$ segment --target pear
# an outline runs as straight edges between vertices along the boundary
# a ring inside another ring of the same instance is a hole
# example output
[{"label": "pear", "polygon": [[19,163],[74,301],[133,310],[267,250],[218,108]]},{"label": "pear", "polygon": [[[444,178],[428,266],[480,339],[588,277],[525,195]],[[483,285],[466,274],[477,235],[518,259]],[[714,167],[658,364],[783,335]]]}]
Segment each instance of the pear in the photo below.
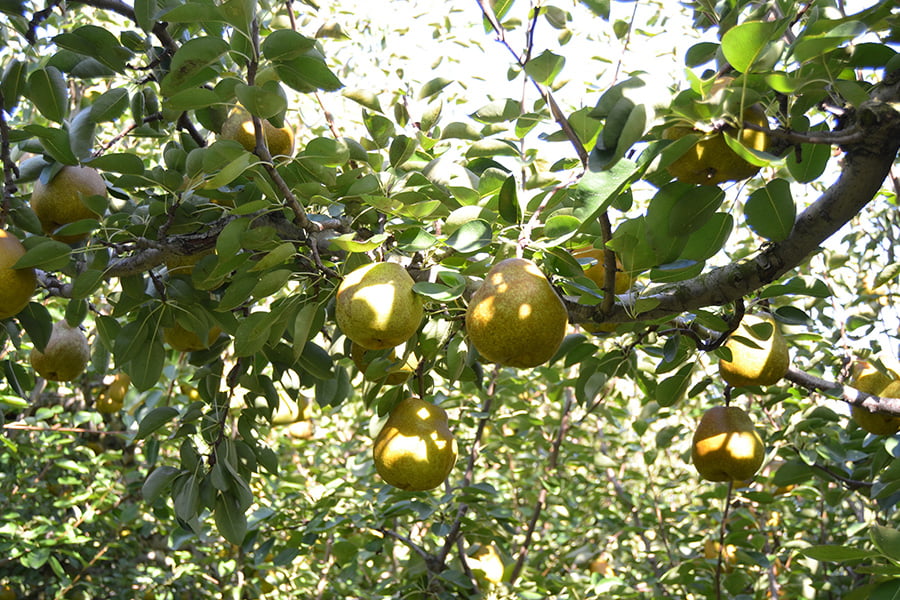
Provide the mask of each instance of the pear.
[{"label": "pear", "polygon": [[422,298],[413,292],[414,281],[403,266],[390,262],[380,262],[365,265],[356,269],[345,277],[338,289],[336,296],[335,315],[338,326],[351,341],[368,350],[376,350],[392,348],[405,342],[416,332],[423,317]]},{"label": "pear", "polygon": [[[250,113],[240,106],[231,112],[221,127],[220,138],[237,141],[248,151],[252,152],[256,146],[255,130]],[[267,120],[263,118],[262,122],[264,139],[271,155],[275,156],[292,154],[294,145],[294,134],[290,127],[285,126],[280,128],[274,126]]]},{"label": "pear", "polygon": [[[731,351],[732,356],[730,362],[720,358],[718,365],[721,377],[729,384],[736,387],[771,385],[779,381],[789,371],[790,359],[787,344],[775,321],[770,317],[765,318],[754,315],[745,315],[739,327],[729,339],[725,346]],[[771,324],[771,334],[761,336],[759,326],[765,323]],[[753,342],[756,347],[750,345],[739,339],[741,337]]]},{"label": "pear", "polygon": [[34,268],[14,269],[13,265],[25,254],[26,250],[19,240],[5,230],[0,229],[0,319],[6,319],[19,313],[28,303],[36,288],[37,280]]},{"label": "pear", "polygon": [[419,398],[409,397],[400,402],[391,412],[386,422],[374,440],[373,457],[376,470],[385,482],[402,490],[421,491],[433,489],[445,481],[455,464],[458,454],[457,440],[449,429],[447,414],[443,409]]},{"label": "pear", "polygon": [[[101,175],[94,168],[81,166],[65,166],[46,184],[39,180],[35,182],[30,201],[31,206],[41,223],[43,231],[50,235],[61,226],[85,219],[95,219],[99,216],[84,203],[82,199],[96,195],[107,197],[107,187]],[[86,238],[86,234],[63,236],[53,235],[54,239],[71,244],[76,243]]]},{"label": "pear", "polygon": [[470,341],[486,360],[501,365],[522,368],[531,368],[547,362],[556,352],[565,336],[568,320],[565,306],[539,268],[528,259],[511,258],[499,262],[489,271],[483,283],[471,297],[466,314],[466,328]]},{"label": "pear", "polygon": [[503,581],[506,564],[495,544],[491,543],[489,544],[476,546],[473,553],[468,557],[467,562],[474,575],[492,584],[498,584]]},{"label": "pear", "polygon": [[[851,372],[851,385],[863,392],[888,398],[900,397],[900,379],[891,380],[889,376],[868,363],[856,364]],[[900,417],[873,412],[861,406],[851,405],[851,416],[858,426],[870,433],[877,435],[892,435],[900,431]]]},{"label": "pear", "polygon": [[48,380],[62,382],[72,381],[82,374],[86,368],[90,359],[90,348],[86,337],[78,327],[71,327],[64,319],[54,323],[49,341],[43,351],[33,348],[30,357],[31,364],[36,373]]},{"label": "pear", "polygon": [[[733,151],[724,138],[726,134],[738,138],[742,145],[753,150],[764,151],[768,146],[768,137],[764,132],[742,127],[738,132],[732,127],[727,127],[723,130],[708,134],[701,138],[682,155],[668,166],[670,174],[683,183],[706,185],[714,185],[727,181],[737,181],[746,179],[754,175],[759,171],[759,167],[748,162]],[[743,111],[743,120],[761,127],[767,125],[767,117],[762,107],[755,105]],[[663,139],[677,140],[689,134],[702,134],[703,132],[687,126],[672,126],[663,131]]]},{"label": "pear", "polygon": [[761,467],[765,454],[765,448],[761,437],[747,413],[738,407],[715,406],[707,411],[701,419],[695,431],[692,442],[691,460],[693,464],[702,478],[713,482],[734,481],[745,481],[752,478]]},{"label": "pear", "polygon": [[222,328],[217,325],[212,326],[208,331],[206,341],[202,340],[196,332],[186,329],[177,322],[172,326],[163,328],[163,340],[173,349],[180,352],[190,352],[202,350],[210,347],[216,340],[222,332]]}]

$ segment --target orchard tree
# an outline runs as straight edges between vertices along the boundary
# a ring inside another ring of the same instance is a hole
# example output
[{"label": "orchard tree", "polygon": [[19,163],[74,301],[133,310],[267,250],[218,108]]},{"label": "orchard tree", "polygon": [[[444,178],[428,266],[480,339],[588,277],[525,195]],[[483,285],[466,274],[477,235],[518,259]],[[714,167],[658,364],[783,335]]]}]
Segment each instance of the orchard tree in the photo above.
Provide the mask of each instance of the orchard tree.
[{"label": "orchard tree", "polygon": [[897,156],[900,149],[900,25],[895,2],[652,2],[481,0],[445,6],[427,2],[134,1],[7,2],[0,3],[0,127],[3,192],[0,208],[0,424],[0,598],[54,598],[387,598],[894,598],[899,592],[900,529],[893,516],[900,497],[900,371],[897,340]]}]

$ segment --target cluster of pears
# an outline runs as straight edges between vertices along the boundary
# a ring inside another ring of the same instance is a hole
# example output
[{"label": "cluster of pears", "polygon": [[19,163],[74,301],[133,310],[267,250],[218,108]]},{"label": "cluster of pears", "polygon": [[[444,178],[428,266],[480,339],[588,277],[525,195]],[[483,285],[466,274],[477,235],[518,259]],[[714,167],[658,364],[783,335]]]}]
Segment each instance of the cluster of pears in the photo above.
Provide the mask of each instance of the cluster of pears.
[{"label": "cluster of pears", "polygon": [[[418,329],[424,315],[423,301],[413,290],[414,281],[402,264],[390,262],[377,262],[360,266],[345,276],[336,293],[335,315],[337,323],[344,335],[351,340],[351,357],[361,372],[368,374],[374,361],[387,358],[391,365],[387,372],[386,383],[393,384],[403,383],[414,369],[410,363],[398,360],[394,349],[409,340]],[[402,490],[421,491],[433,489],[446,480],[458,457],[458,444],[449,427],[446,410],[417,397],[406,397],[394,407],[374,440],[373,459],[376,470],[385,482]]]},{"label": "cluster of pears", "polygon": [[[890,398],[900,397],[900,376],[893,372],[887,373],[880,370],[874,365],[866,361],[858,361],[851,367],[851,385],[864,393]],[[900,431],[900,417],[873,412],[861,406],[851,405],[851,417],[863,430],[876,435],[892,435]]]},{"label": "cluster of pears", "polygon": [[[765,446],[749,415],[742,408],[731,406],[714,406],[705,412],[695,430],[691,450],[691,460],[701,477],[709,481],[720,482],[730,481],[739,482],[751,479],[762,465],[765,455]],[[736,387],[772,385],[784,377],[791,365],[787,344],[775,320],[770,316],[745,315],[739,327],[727,340],[726,345],[731,354],[730,360],[719,359],[719,374],[725,382]]]}]

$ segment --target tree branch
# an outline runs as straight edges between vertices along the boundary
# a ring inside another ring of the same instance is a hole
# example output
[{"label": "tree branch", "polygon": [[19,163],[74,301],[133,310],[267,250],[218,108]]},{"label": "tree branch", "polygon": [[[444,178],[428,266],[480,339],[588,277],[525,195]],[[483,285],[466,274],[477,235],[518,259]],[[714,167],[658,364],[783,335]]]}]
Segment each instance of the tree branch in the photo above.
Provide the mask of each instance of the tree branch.
[{"label": "tree branch", "polygon": [[628,294],[606,314],[598,308],[569,303],[570,320],[577,323],[592,321],[621,322],[633,320],[634,316],[628,309],[639,299],[646,305],[656,305],[637,316],[641,321],[668,317],[713,305],[723,305],[750,294],[801,264],[812,254],[818,251],[821,244],[858,214],[878,192],[889,173],[900,148],[900,113],[888,103],[873,100],[860,106],[853,119],[865,132],[862,142],[844,148],[846,155],[843,169],[837,181],[798,217],[789,236],[780,242],[767,245],[754,256],[710,271],[692,279],[660,286],[647,292]]},{"label": "tree branch", "polygon": [[809,390],[824,392],[830,396],[848,403],[865,408],[872,412],[876,412],[900,417],[900,398],[887,398],[865,393],[851,386],[829,381],[791,367],[784,379]]}]

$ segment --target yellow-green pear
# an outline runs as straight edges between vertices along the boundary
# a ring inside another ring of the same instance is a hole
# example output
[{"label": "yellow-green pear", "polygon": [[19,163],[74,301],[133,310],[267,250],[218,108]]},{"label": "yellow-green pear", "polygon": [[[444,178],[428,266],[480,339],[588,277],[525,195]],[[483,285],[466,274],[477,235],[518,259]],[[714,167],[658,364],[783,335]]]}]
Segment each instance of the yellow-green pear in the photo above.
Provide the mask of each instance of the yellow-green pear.
[{"label": "yellow-green pear", "polygon": [[[31,206],[38,218],[45,233],[50,234],[63,225],[86,219],[96,219],[99,215],[92,210],[83,202],[84,198],[96,195],[107,197],[107,188],[104,180],[97,170],[90,167],[69,165],[64,167],[46,184],[39,180],[35,182],[30,201]],[[76,243],[86,238],[88,234],[77,234],[64,236],[53,235],[54,239],[71,244]]]},{"label": "yellow-green pear", "polygon": [[565,336],[568,322],[567,312],[564,304],[540,269],[529,259],[511,258],[499,262],[489,271],[484,281],[471,298],[466,313],[466,329],[471,342],[485,360],[502,365],[520,368],[529,368],[543,364],[553,357]]},{"label": "yellow-green pear", "polygon": [[351,341],[368,350],[392,348],[406,342],[417,330],[424,314],[422,300],[413,290],[414,281],[402,265],[391,262],[376,262],[359,267],[346,276],[338,288],[336,296],[335,314],[338,326]]},{"label": "yellow-green pear", "polygon": [[458,454],[458,444],[449,427],[447,415],[443,409],[419,398],[410,397],[401,401],[391,412],[386,422],[374,440],[373,457],[376,470],[385,482],[402,490],[421,491],[433,489],[445,481],[455,464]]},{"label": "yellow-green pear", "polygon": [[74,380],[84,372],[90,360],[90,349],[88,341],[79,327],[71,327],[64,319],[53,324],[51,336],[43,351],[34,348],[31,352],[30,357],[31,364],[36,373],[48,380],[62,382],[66,382]]},{"label": "yellow-green pear", "polygon": [[[863,430],[876,435],[892,435],[900,431],[900,417],[870,411],[864,407],[856,405],[851,405],[851,417]],[[855,378],[851,380],[856,388],[863,392],[887,398],[900,398],[900,379],[891,380],[885,385],[881,385],[884,377],[889,377],[871,365],[867,367],[863,367]]]},{"label": "yellow-green pear", "polygon": [[28,304],[36,288],[37,280],[34,268],[14,269],[13,265],[25,254],[26,249],[18,239],[5,230],[0,229],[0,320],[8,318],[17,314]]},{"label": "yellow-green pear", "polygon": [[[774,319],[770,317],[762,317],[754,315],[745,315],[740,325],[727,342],[726,346],[732,353],[731,361],[720,359],[718,364],[721,378],[734,387],[773,385],[785,376],[790,366],[790,358],[787,344]],[[769,335],[759,335],[760,326],[765,323],[771,324]],[[743,338],[752,342],[752,346],[738,338]]]},{"label": "yellow-green pear", "polygon": [[713,482],[736,481],[744,481],[753,477],[761,466],[765,455],[765,446],[752,421],[745,411],[738,407],[715,406],[707,411],[701,419],[695,431],[692,442],[691,460],[693,464],[702,478]]}]

